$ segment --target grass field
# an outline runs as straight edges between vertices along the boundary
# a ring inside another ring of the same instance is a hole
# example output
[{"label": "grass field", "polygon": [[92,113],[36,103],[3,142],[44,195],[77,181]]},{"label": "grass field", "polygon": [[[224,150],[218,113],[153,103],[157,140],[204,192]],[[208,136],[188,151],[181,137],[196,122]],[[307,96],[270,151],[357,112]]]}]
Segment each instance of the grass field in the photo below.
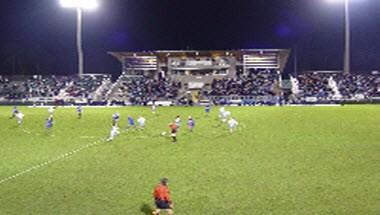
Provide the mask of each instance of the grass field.
[{"label": "grass field", "polygon": [[[50,134],[44,130],[45,120],[48,114],[46,109],[20,108],[25,115],[23,128],[18,127],[15,120],[9,119],[11,107],[0,107],[0,180],[4,179],[77,149],[81,151],[34,169],[0,184],[0,214],[117,214],[138,215],[150,214],[153,206],[151,192],[162,176],[167,176],[175,206],[175,215],[220,215],[285,214],[326,214],[373,215],[380,214],[380,106],[345,106],[341,107],[234,107],[228,108],[240,123],[238,132],[230,134],[225,124],[221,126],[217,118],[217,108],[213,109],[210,118],[204,118],[203,108],[176,107],[158,108],[158,116],[153,116],[148,108],[141,107],[98,109],[92,108],[84,109],[84,117],[80,120],[76,119],[75,109],[58,108],[55,113],[55,126]],[[117,111],[121,114],[121,126],[126,127],[128,113],[136,118],[141,114],[147,118],[147,127],[144,132],[134,131],[124,132],[111,143],[101,141],[109,135],[112,114]],[[176,115],[181,115],[184,125],[188,115],[195,116],[196,128],[192,134],[183,128],[178,135],[178,144],[172,145],[169,137],[159,136],[162,131],[169,132],[167,125]],[[95,142],[99,144],[82,148]]]}]

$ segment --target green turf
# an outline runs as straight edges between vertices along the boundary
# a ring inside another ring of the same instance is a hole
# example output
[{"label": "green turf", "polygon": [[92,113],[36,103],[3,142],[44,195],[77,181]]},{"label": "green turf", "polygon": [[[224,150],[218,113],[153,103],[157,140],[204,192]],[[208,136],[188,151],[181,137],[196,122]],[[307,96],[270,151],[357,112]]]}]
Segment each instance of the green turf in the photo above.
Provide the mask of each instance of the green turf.
[{"label": "green turf", "polygon": [[[15,120],[9,119],[11,107],[0,107],[0,180],[36,165],[55,158],[65,153],[107,137],[111,126],[111,116],[116,110],[121,113],[121,126],[125,127],[128,113],[136,118],[140,113],[147,118],[147,127],[145,132],[124,132],[110,144],[103,142],[66,158],[0,184],[0,214],[126,214],[130,215],[149,214],[153,206],[151,194],[153,188],[162,176],[168,176],[176,214],[208,215],[295,214],[380,214],[380,106],[346,106],[342,107],[240,107],[228,108],[240,123],[240,130],[230,135],[225,125],[220,125],[217,119],[217,109],[213,108],[211,117],[205,118],[202,108],[177,107],[158,108],[158,116],[153,116],[148,108],[135,107],[114,109],[84,109],[83,120],[76,119],[75,109],[57,108],[55,115],[55,125],[51,135],[44,130],[45,119],[48,114],[46,109],[21,108],[25,115],[23,129],[17,127]],[[184,128],[178,133],[178,144],[172,145],[169,137],[161,137],[160,133],[168,130],[167,124],[178,114],[182,116],[183,125],[188,115],[195,116],[196,130],[191,134]]]}]

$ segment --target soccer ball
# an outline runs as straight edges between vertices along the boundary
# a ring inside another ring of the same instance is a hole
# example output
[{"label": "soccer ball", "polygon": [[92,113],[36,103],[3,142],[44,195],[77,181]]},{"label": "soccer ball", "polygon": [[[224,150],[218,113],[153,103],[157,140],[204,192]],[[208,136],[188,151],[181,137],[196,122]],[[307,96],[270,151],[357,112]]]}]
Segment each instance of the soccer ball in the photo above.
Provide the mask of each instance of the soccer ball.
[{"label": "soccer ball", "polygon": [[161,136],[165,136],[166,134],[166,132],[162,132],[161,135]]}]

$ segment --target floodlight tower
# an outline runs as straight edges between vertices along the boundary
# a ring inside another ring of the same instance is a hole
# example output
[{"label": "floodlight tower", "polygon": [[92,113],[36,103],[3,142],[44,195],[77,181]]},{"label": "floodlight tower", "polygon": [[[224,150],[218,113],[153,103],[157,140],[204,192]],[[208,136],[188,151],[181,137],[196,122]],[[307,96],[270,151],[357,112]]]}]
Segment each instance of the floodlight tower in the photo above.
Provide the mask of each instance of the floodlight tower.
[{"label": "floodlight tower", "polygon": [[345,42],[344,61],[344,67],[343,69],[346,74],[350,73],[350,55],[351,57],[350,50],[350,1],[352,0],[329,0],[327,1],[334,2],[339,2],[344,1],[345,19]]},{"label": "floodlight tower", "polygon": [[78,63],[78,73],[81,77],[84,73],[84,65],[82,41],[82,14],[83,10],[93,10],[97,8],[98,6],[98,1],[96,0],[60,0],[60,3],[62,7],[67,8],[72,8],[76,9],[77,13],[77,33],[76,37],[77,41]]}]

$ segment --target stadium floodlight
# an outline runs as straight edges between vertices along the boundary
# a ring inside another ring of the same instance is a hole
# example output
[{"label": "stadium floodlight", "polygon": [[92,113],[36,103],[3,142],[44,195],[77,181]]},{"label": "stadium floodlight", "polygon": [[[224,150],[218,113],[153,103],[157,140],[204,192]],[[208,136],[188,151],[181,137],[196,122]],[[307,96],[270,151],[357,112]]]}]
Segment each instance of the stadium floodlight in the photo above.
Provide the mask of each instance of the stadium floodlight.
[{"label": "stadium floodlight", "polygon": [[98,1],[96,0],[60,0],[60,3],[62,7],[67,8],[72,8],[76,9],[77,13],[77,42],[78,62],[78,73],[81,77],[84,73],[84,64],[82,42],[82,10],[92,10],[96,9],[99,5]]},{"label": "stadium floodlight", "polygon": [[349,11],[350,5],[350,1],[352,0],[326,0],[329,2],[344,2],[345,14],[345,42],[344,61],[344,69],[343,69],[346,74],[350,73],[350,54],[351,56],[350,49],[350,9]]},{"label": "stadium floodlight", "polygon": [[62,7],[68,8],[72,8],[89,9],[96,9],[99,5],[97,0],[60,0],[60,3]]}]

